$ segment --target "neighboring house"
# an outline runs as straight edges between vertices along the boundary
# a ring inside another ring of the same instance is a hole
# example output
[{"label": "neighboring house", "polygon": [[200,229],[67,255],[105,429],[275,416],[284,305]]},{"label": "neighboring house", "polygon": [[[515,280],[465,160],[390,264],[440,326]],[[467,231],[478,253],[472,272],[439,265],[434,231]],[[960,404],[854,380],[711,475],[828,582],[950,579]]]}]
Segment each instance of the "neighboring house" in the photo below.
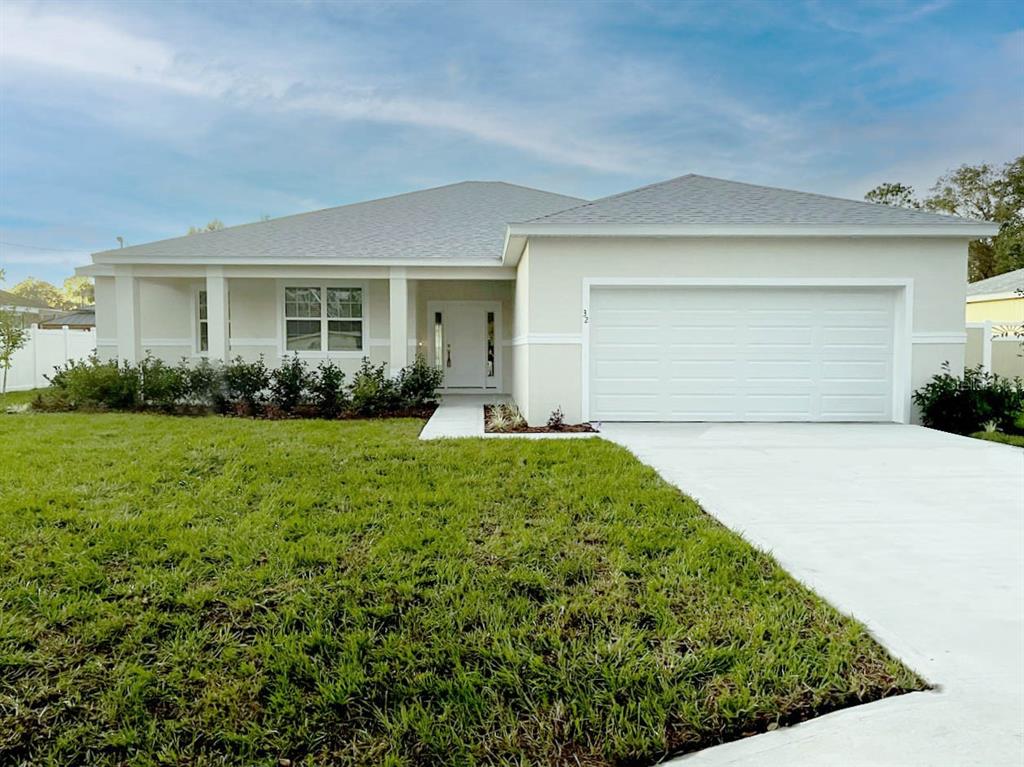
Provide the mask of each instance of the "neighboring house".
[{"label": "neighboring house", "polygon": [[968,284],[966,294],[966,322],[1024,323],[1024,269],[1020,269]]},{"label": "neighboring house", "polygon": [[295,352],[312,363],[329,357],[353,372],[364,355],[396,372],[420,353],[444,370],[446,390],[511,392],[531,424],[541,423],[559,406],[568,420],[908,421],[911,392],[948,361],[956,369],[964,364],[964,280],[968,241],[997,232],[992,223],[689,175],[591,202],[498,182],[470,182],[94,254],[93,263],[78,272],[95,277],[98,353],[134,360],[149,350],[165,359],[265,355],[270,363]]},{"label": "neighboring house", "polygon": [[94,329],[96,324],[96,314],[94,306],[89,306],[62,313],[39,323],[39,328],[50,329],[59,329],[66,326],[70,329],[87,330]]},{"label": "neighboring house", "polygon": [[0,309],[12,312],[20,318],[23,327],[28,327],[34,323],[39,323],[61,313],[61,309],[51,307],[41,301],[12,293],[0,289]]}]

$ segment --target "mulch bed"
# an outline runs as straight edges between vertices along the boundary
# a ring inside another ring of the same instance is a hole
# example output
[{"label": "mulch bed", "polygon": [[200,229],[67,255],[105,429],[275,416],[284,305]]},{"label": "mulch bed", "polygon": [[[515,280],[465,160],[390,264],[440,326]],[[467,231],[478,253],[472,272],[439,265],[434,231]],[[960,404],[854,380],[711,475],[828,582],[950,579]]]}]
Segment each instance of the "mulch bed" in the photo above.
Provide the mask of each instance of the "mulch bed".
[{"label": "mulch bed", "polygon": [[504,434],[519,433],[597,433],[597,429],[593,428],[590,423],[576,424],[565,424],[559,428],[551,428],[547,426],[528,426],[524,424],[517,427],[511,427],[501,431],[497,431],[490,429],[487,425],[492,407],[486,404],[484,407],[485,433],[500,433]]}]

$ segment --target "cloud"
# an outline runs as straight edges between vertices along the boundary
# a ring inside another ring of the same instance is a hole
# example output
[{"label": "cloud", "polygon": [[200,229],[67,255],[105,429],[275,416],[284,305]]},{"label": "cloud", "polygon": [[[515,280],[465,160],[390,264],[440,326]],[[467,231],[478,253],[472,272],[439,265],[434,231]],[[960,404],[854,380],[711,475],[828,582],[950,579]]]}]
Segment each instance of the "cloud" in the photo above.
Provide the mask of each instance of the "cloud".
[{"label": "cloud", "polygon": [[934,0],[924,3],[886,2],[873,6],[864,7],[851,4],[839,4],[817,0],[808,0],[806,6],[812,18],[833,30],[865,37],[876,37],[896,31],[902,27],[913,24],[944,10],[951,5],[952,0]]},{"label": "cloud", "polygon": [[625,172],[636,164],[630,148],[563,134],[546,127],[543,121],[527,120],[511,102],[500,111],[451,100],[391,94],[373,83],[312,80],[281,66],[273,76],[248,66],[232,68],[215,60],[199,60],[161,41],[123,29],[100,19],[8,6],[4,12],[0,44],[0,61],[11,67],[62,74],[78,80],[98,78],[157,88],[210,101],[221,101],[242,109],[313,113],[345,121],[359,120],[452,131],[481,141],[520,150],[554,162],[610,172]]}]

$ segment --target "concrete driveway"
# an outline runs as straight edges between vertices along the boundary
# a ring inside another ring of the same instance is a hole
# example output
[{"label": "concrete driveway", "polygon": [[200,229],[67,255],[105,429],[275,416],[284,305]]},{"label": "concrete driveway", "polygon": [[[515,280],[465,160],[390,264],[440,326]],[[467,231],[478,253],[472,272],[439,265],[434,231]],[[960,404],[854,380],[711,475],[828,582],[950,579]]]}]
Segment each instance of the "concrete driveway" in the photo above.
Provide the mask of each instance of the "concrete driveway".
[{"label": "concrete driveway", "polygon": [[679,760],[689,767],[704,765],[816,765],[887,765],[998,766],[1024,763],[1024,450],[940,433],[915,426],[872,424],[604,424],[603,436],[624,446],[702,504],[706,510],[754,544],[773,553],[782,566],[838,608],[860,619],[887,648],[940,689],[936,692],[917,693],[841,711],[803,724],[706,750]]}]

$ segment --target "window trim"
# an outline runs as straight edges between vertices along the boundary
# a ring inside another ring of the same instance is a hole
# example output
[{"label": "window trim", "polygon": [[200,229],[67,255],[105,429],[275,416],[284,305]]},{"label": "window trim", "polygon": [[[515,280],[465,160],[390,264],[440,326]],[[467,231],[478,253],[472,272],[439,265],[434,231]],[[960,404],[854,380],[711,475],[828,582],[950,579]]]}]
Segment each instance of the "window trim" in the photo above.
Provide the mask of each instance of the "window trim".
[{"label": "window trim", "polygon": [[[309,359],[335,358],[340,359],[361,359],[369,356],[369,281],[350,280],[296,279],[276,280],[277,343],[279,356],[283,358],[297,354],[300,358]],[[318,288],[321,292],[321,349],[314,351],[303,351],[287,350],[286,345],[287,334],[285,312],[285,288]],[[355,318],[327,318],[326,288],[361,288],[363,298],[361,323],[362,333],[362,348],[359,350],[327,351],[327,319],[357,319]]]},{"label": "window trim", "polygon": [[[192,295],[193,299],[192,303],[191,322],[191,339],[193,356],[199,358],[209,358],[209,353],[208,349],[204,351],[200,347],[200,327],[201,323],[199,319],[200,299],[200,293],[206,291],[206,287],[205,283],[200,283],[195,285]],[[209,327],[209,319],[206,319],[207,327]]]}]

